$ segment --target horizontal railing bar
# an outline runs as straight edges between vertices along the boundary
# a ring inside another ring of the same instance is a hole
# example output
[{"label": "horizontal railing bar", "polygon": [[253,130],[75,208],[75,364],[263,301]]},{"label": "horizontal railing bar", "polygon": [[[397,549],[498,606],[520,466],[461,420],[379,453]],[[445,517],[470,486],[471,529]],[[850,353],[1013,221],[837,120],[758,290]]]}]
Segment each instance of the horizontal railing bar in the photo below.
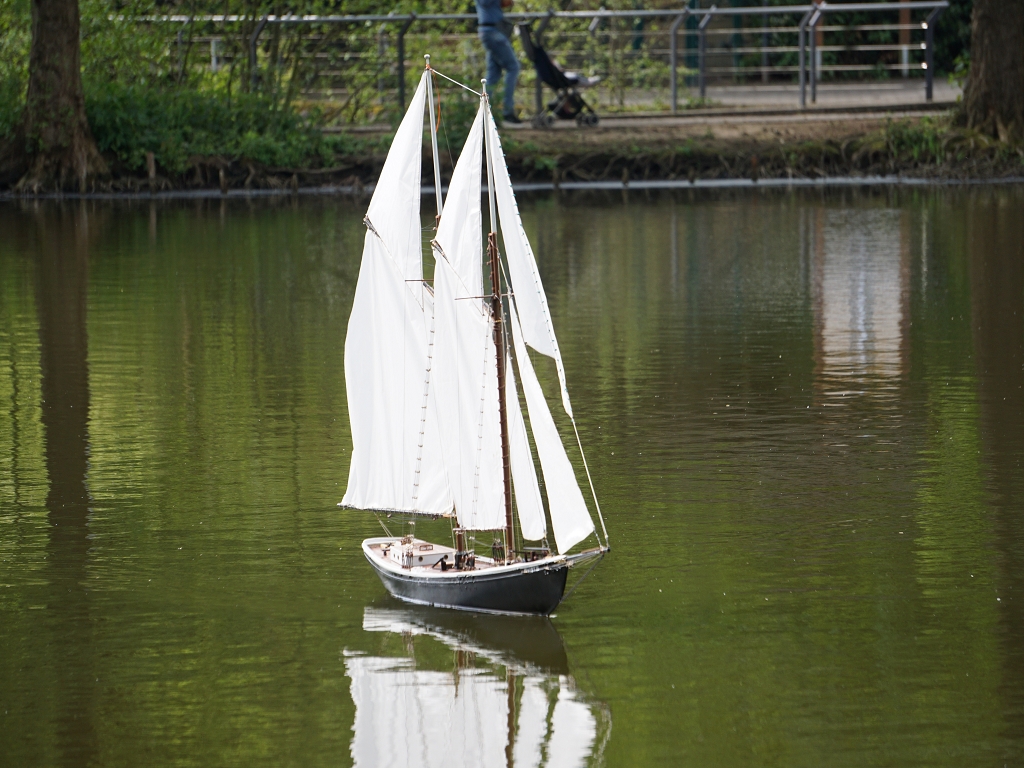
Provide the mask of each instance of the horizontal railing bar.
[{"label": "horizontal railing bar", "polygon": [[[873,71],[881,69],[890,70],[901,70],[905,67],[900,63],[895,64],[831,65],[824,64],[818,68],[818,72],[837,71]],[[758,66],[746,67],[718,67],[708,66],[706,72],[711,73],[748,73],[752,74],[761,72],[762,68]],[[796,65],[790,66],[771,66],[766,70],[773,73],[798,72],[800,68]],[[927,68],[924,62],[912,63],[907,66],[912,71],[923,71]],[[862,84],[858,81],[850,85],[857,85]],[[818,82],[819,88],[823,84]],[[840,83],[828,83],[832,84],[842,84]]]},{"label": "horizontal railing bar", "polygon": [[[708,28],[706,32],[708,36],[715,35],[722,36],[745,35],[763,34],[762,30],[746,28],[724,28],[720,29]],[[829,28],[817,27],[816,29],[821,32],[832,32],[851,31],[850,28],[842,27],[833,27]],[[797,27],[791,28],[784,28],[789,34],[795,34],[799,31]],[[691,36],[697,36],[699,33],[695,30],[688,30],[686,35]],[[920,28],[914,26],[913,31],[920,31]],[[684,33],[680,31],[679,36],[684,38]],[[635,35],[627,33],[622,33],[631,37]],[[774,32],[780,32],[779,28],[771,31]]]},{"label": "horizontal railing bar", "polygon": [[[907,44],[872,44],[844,46],[840,45],[817,45],[815,50],[825,52],[890,51],[901,51],[905,49],[912,51],[921,51],[926,50],[926,43],[911,43]],[[715,53],[728,54],[738,54],[759,53],[763,51],[770,53],[779,53],[796,52],[800,49],[795,46],[780,46],[778,47],[740,47],[715,49]]]},{"label": "horizontal railing bar", "polygon": [[[679,8],[671,9],[619,11],[608,10],[513,13],[505,14],[509,21],[531,21],[550,17],[558,19],[647,18],[673,18],[683,13],[695,16],[733,16],[798,15],[816,9],[823,13],[912,11],[916,9],[927,10],[949,7],[949,0],[916,0],[910,2],[848,3],[828,5],[753,6],[698,9]],[[135,17],[137,21],[181,23],[209,22],[216,23],[242,23],[265,19],[268,24],[375,23],[403,23],[411,19],[422,21],[474,21],[477,14],[438,14],[392,13],[386,15],[376,14],[354,15],[268,15],[264,17],[238,14],[168,15],[151,15]],[[132,18],[115,14],[111,18],[124,21]]]},{"label": "horizontal railing bar", "polygon": [[[817,46],[816,50],[826,52],[891,51],[895,52],[907,49],[913,52],[926,50],[925,43],[913,43],[909,44],[870,44],[855,46]],[[764,51],[770,54],[776,54],[797,52],[799,48],[795,46],[772,46],[768,47],[742,47],[710,49],[709,54],[727,55],[759,53]],[[330,58],[339,54],[322,51],[307,53],[297,50],[295,55],[305,58]],[[345,51],[346,55],[351,59],[358,58],[377,58],[377,51]],[[580,55],[572,51],[562,51],[553,48],[548,54],[558,57],[571,57]],[[669,54],[667,50],[648,52],[665,56]]]},{"label": "horizontal railing bar", "polygon": [[[721,29],[708,28],[706,35],[735,35],[748,36],[764,34],[797,34],[800,27],[749,27]],[[903,30],[924,31],[920,25],[893,25],[830,26],[820,25],[815,28],[820,33],[871,31],[898,31]],[[609,33],[632,37],[641,36],[649,39],[669,36],[671,32],[667,29],[643,32],[632,31],[616,31]],[[466,39],[475,39],[475,33],[461,32],[441,33],[440,41],[458,41]],[[194,42],[220,41],[225,39],[225,35],[217,34],[192,36]],[[572,39],[589,37],[589,33],[567,33],[558,35],[559,39],[566,38]],[[696,37],[699,33],[695,30],[686,30],[680,29],[677,34],[681,37]],[[303,39],[312,40],[331,39],[330,36],[310,33]],[[427,33],[418,33],[411,30],[406,35],[406,39],[429,37]]]}]

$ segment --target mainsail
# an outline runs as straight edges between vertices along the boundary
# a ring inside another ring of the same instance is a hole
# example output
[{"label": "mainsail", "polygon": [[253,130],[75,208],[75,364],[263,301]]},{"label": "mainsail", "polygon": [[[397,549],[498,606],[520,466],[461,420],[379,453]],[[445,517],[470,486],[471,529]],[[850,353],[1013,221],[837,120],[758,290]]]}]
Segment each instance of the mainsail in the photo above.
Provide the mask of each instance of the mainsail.
[{"label": "mainsail", "polygon": [[506,365],[506,406],[509,422],[511,469],[517,510],[523,537],[528,540],[538,541],[546,537],[545,514],[538,481],[525,423],[519,402],[512,362],[510,357]]},{"label": "mainsail", "polygon": [[511,331],[532,429],[545,482],[554,533],[558,551],[564,553],[594,531],[593,523],[569,460],[528,354],[514,303],[510,301]]},{"label": "mainsail", "polygon": [[496,126],[489,114],[487,128],[491,135],[491,147],[495,147],[494,170],[496,199],[509,273],[521,321],[524,340],[530,347],[554,359],[559,380],[563,406],[567,414],[573,416],[567,388],[563,362],[555,334],[546,296],[533,251],[522,224]]},{"label": "mainsail", "polygon": [[484,300],[482,264],[481,168],[483,128],[483,112],[479,111],[469,134],[451,180],[446,203],[433,244],[435,259],[434,285],[436,342],[434,356],[433,387],[440,426],[441,446],[450,489],[460,527],[475,530],[503,529],[505,514],[495,351],[490,314]]},{"label": "mainsail", "polygon": [[452,505],[440,449],[437,422],[429,392],[433,330],[433,297],[423,281],[420,206],[423,120],[427,77],[425,73],[397,132],[367,212],[364,251],[345,343],[345,372],[353,445],[348,485],[342,505],[360,508],[440,515],[451,511]]},{"label": "mainsail", "polygon": [[522,224],[494,120],[488,113],[487,125],[494,154],[493,164],[495,194],[513,299],[509,303],[511,332],[533,433],[544,478],[558,552],[564,552],[594,532],[593,522],[526,349],[527,344],[554,359],[560,383],[563,406],[569,417],[573,417],[565,380],[564,369],[536,260]]}]

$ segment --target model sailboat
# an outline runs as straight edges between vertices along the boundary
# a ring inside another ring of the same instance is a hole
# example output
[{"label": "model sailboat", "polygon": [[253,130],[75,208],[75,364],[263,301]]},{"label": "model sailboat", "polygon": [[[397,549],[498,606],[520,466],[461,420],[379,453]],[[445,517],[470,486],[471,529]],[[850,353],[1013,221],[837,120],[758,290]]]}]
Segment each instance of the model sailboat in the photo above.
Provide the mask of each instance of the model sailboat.
[{"label": "model sailboat", "polygon": [[[599,536],[529,357],[527,346],[555,360],[564,411],[573,418],[560,354],[533,251],[523,229],[496,128],[484,94],[442,205],[434,116],[432,71],[428,65],[396,135],[364,220],[367,233],[345,346],[345,370],[353,446],[349,480],[342,506],[392,513],[455,518],[451,547],[409,536],[381,536],[363,541],[363,553],[392,595],[410,602],[480,611],[549,614],[563,598],[569,568],[608,552],[607,532],[593,496],[603,538]],[[433,247],[434,286],[424,281],[420,208],[423,112],[430,116],[438,222]],[[547,494],[546,515],[517,386],[517,370]],[[489,213],[486,254],[488,287],[484,289],[483,181],[485,173]],[[475,532],[490,532],[487,554],[474,551]],[[596,545],[575,554],[569,552],[593,535]],[[555,552],[548,545],[548,516],[554,532]],[[498,247],[499,221],[505,259]]]}]

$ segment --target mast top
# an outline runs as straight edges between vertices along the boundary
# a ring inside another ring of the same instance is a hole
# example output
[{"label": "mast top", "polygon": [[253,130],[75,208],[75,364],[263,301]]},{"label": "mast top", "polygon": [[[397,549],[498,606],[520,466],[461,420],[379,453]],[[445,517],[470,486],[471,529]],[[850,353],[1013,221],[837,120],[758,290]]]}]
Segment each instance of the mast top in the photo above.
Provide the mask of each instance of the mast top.
[{"label": "mast top", "polygon": [[430,68],[431,70],[430,61],[430,54],[424,54],[425,64],[425,68],[429,70]]}]

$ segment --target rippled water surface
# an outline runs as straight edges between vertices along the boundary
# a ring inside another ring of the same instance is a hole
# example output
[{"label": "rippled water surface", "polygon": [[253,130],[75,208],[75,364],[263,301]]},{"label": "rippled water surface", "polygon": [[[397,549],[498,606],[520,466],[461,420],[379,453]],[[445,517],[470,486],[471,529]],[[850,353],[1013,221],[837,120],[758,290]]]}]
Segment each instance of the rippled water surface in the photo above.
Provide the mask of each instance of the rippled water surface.
[{"label": "rippled water surface", "polygon": [[[361,253],[363,203],[329,198],[275,201],[5,204],[0,209],[0,747],[4,766],[234,765],[1003,766],[1024,760],[1024,188],[527,197],[520,203],[545,279],[581,431],[614,549],[550,621],[476,616],[404,606],[388,597],[358,550],[360,540],[381,530],[371,514],[339,510],[350,450],[342,347]],[[418,534],[446,536],[442,523],[420,524]],[[555,372],[535,357],[547,385]]]}]

